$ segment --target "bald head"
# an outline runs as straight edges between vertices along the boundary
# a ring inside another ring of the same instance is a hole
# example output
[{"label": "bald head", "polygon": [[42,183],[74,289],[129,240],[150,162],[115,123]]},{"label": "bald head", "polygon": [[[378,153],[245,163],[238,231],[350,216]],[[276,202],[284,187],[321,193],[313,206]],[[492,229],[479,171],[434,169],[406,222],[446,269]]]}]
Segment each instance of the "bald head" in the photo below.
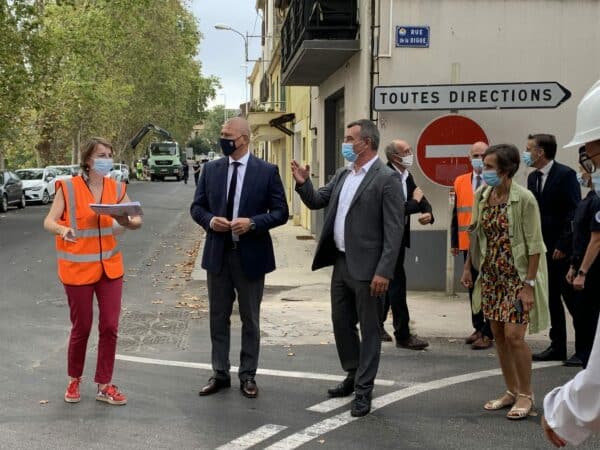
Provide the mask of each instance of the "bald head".
[{"label": "bald head", "polygon": [[392,141],[386,146],[385,151],[386,157],[388,161],[397,168],[402,171],[411,166],[412,164],[412,149],[409,143],[403,140],[398,139]]},{"label": "bald head", "polygon": [[487,149],[490,146],[486,143],[481,141],[478,141],[473,144],[470,151],[470,155],[471,159],[476,158],[482,158],[484,153]]},{"label": "bald head", "polygon": [[228,120],[223,124],[221,131],[221,138],[233,141],[233,146],[235,149],[230,156],[235,160],[237,160],[243,156],[248,152],[250,140],[250,128],[248,122],[243,118],[239,117],[235,117]]},{"label": "bald head", "polygon": [[239,135],[250,137],[250,128],[247,120],[241,117],[235,117],[226,121],[223,128],[227,127],[233,131],[237,131]]}]

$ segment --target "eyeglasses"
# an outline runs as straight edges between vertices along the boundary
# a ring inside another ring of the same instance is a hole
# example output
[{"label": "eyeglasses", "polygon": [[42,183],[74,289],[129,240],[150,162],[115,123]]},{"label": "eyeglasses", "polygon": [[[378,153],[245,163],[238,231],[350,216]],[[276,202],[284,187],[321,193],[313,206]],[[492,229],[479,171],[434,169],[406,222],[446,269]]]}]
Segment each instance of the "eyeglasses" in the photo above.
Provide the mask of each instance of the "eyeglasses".
[{"label": "eyeglasses", "polygon": [[591,174],[592,173],[596,171],[596,167],[595,164],[591,158],[585,153],[581,153],[579,156],[579,162],[586,172]]}]

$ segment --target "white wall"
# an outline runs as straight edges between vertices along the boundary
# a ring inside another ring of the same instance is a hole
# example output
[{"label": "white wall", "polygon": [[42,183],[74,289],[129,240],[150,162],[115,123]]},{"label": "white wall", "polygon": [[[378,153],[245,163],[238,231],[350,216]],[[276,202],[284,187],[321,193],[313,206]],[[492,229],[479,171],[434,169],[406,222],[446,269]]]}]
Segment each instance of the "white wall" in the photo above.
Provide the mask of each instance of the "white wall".
[{"label": "white wall", "polygon": [[[411,0],[393,1],[392,30],[389,25],[389,0],[382,0],[382,28],[381,53],[389,53],[388,38],[397,25],[430,25],[430,49],[391,48],[391,58],[380,59],[380,85],[390,85],[543,81],[557,81],[571,91],[572,97],[556,109],[460,111],[462,115],[472,118],[481,125],[492,143],[510,142],[523,149],[528,133],[545,132],[555,134],[560,147],[568,142],[573,135],[576,109],[579,99],[600,75],[600,2],[595,0],[538,0],[516,1],[488,0]],[[435,118],[448,113],[448,111],[428,111],[424,112],[383,112],[379,114],[382,143],[401,137],[412,143],[414,147],[422,128]],[[434,229],[445,229],[448,225],[446,218],[448,190],[429,182],[415,165],[412,172],[438,213]],[[573,167],[577,166],[576,150],[558,150],[557,160]],[[525,182],[526,170],[522,169],[517,176],[517,182]],[[458,70],[452,70],[453,63],[457,63]]]},{"label": "white wall", "polygon": [[[380,0],[381,18],[380,55],[391,54],[390,58],[380,57],[380,85],[557,81],[571,91],[572,97],[556,109],[458,111],[479,123],[492,143],[509,142],[522,149],[529,133],[548,132],[556,135],[561,147],[572,137],[577,104],[584,93],[600,75],[600,0]],[[362,0],[360,8],[361,38],[361,51],[312,93],[319,95],[313,101],[313,125],[318,127],[319,158],[323,161],[324,147],[324,99],[345,87],[345,122],[369,117],[370,83],[370,0]],[[424,111],[420,112],[383,112],[378,115],[382,140],[381,149],[392,139],[403,138],[415,146],[421,130],[435,118],[449,113],[449,111]],[[434,184],[426,179],[416,164],[412,171],[418,184],[422,187],[437,213],[436,224],[422,229],[447,229],[448,189]],[[430,49],[402,48],[389,47],[389,38],[397,25],[426,25],[430,27]],[[559,150],[557,160],[576,168],[576,150]],[[524,182],[526,174],[523,168],[516,178],[518,182]],[[324,181],[324,165],[320,164],[320,180]],[[423,228],[414,222],[414,229]]]}]

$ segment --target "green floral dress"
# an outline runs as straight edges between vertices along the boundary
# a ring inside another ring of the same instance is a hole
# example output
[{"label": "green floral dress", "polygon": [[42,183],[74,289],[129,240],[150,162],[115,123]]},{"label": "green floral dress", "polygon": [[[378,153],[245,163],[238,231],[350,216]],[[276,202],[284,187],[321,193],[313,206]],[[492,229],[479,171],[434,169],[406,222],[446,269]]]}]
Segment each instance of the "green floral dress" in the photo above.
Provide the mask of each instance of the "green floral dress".
[{"label": "green floral dress", "polygon": [[524,286],[519,276],[513,260],[509,235],[509,226],[506,203],[494,206],[485,205],[480,222],[487,239],[487,250],[481,271],[482,306],[484,315],[487,319],[499,322],[525,324],[529,322],[529,312],[519,312],[515,306],[517,295]]}]

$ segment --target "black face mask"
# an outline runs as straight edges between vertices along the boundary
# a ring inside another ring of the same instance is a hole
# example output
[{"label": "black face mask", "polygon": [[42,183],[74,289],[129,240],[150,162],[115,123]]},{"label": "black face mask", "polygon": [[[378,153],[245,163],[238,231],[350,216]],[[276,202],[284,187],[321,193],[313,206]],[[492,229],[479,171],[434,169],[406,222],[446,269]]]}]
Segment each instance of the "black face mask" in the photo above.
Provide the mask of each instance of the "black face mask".
[{"label": "black face mask", "polygon": [[236,139],[220,138],[220,146],[224,155],[227,156],[231,155],[237,148],[235,143],[238,138]]}]

